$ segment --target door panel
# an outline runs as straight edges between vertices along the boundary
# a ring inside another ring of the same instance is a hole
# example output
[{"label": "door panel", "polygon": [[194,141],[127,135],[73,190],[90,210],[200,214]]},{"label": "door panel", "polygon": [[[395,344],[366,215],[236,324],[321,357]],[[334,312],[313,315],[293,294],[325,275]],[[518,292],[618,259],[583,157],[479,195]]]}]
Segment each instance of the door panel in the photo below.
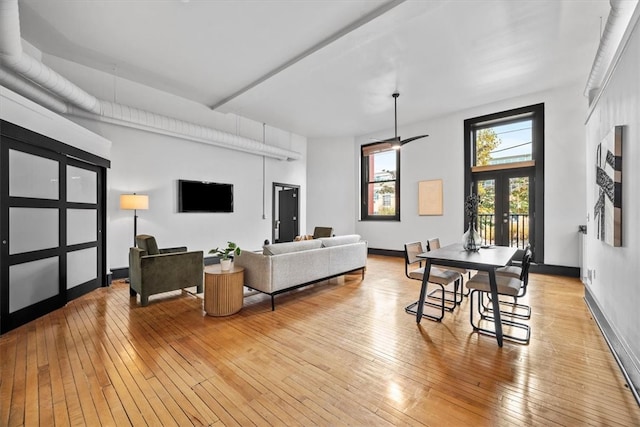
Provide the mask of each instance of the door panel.
[{"label": "door panel", "polygon": [[59,257],[56,256],[18,264],[9,267],[9,302],[8,313],[11,314],[30,306],[58,295],[60,290],[59,275]]},{"label": "door panel", "polygon": [[278,197],[279,214],[278,218],[279,230],[279,235],[276,242],[289,242],[293,241],[297,234],[297,205],[298,201],[297,196],[297,189],[286,189],[280,191]]},{"label": "door panel", "polygon": [[10,169],[9,167],[9,196],[42,199],[59,200],[59,162],[56,160],[25,152],[15,149],[10,149],[8,152]]},{"label": "door panel", "polygon": [[97,248],[93,247],[91,248],[68,252],[67,257],[67,290],[91,281],[96,280],[97,262]]},{"label": "door panel", "polygon": [[[105,168],[65,156],[64,152],[53,151],[42,141],[42,137],[23,129],[16,131],[15,126],[3,127],[0,148],[0,188],[1,192],[0,217],[0,334],[5,332],[61,307],[67,302],[100,286],[105,282],[103,229],[104,225],[104,186]],[[47,143],[56,141],[46,139]]]},{"label": "door panel", "polygon": [[9,254],[11,255],[59,247],[59,209],[53,208],[11,207],[9,210]]},{"label": "door panel", "polygon": [[530,175],[522,171],[504,171],[479,174],[475,186],[475,190],[480,198],[480,205],[478,211],[478,230],[483,240],[483,244],[516,247],[522,249],[528,244],[532,235],[532,224],[530,220],[533,210],[532,196],[533,192],[533,181]]},{"label": "door panel", "polygon": [[273,186],[273,222],[272,239],[274,243],[287,242],[293,241],[295,237],[299,235],[299,222],[298,217],[299,207],[298,186],[274,183]]},{"label": "door panel", "polygon": [[530,229],[530,200],[531,196],[530,187],[530,180],[528,176],[519,176],[515,177],[508,177],[507,194],[508,202],[507,200],[508,211],[507,215],[503,214],[503,223],[507,224],[508,228],[506,231],[508,234],[509,246],[522,249],[529,243]]},{"label": "door panel", "polygon": [[478,219],[477,229],[482,239],[483,245],[495,245],[502,241],[501,227],[496,227],[496,206],[500,199],[496,199],[496,179],[485,179],[477,181],[476,188],[476,193],[479,196]]}]

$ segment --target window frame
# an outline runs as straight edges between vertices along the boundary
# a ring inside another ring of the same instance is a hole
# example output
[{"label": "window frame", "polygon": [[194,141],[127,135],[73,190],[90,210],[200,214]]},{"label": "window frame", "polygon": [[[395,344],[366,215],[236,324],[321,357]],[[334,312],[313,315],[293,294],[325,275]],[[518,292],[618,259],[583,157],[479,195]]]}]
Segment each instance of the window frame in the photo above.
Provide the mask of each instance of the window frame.
[{"label": "window frame", "polygon": [[[532,174],[534,189],[532,202],[535,210],[533,211],[534,219],[533,238],[535,262],[544,263],[544,147],[545,143],[544,136],[545,123],[544,102],[523,107],[464,120],[464,198],[468,197],[475,185],[475,180],[485,174],[488,170],[473,171],[476,156],[475,137],[475,131],[493,125],[512,123],[527,118],[532,119],[532,161],[525,165],[514,163],[506,166],[498,165],[492,169],[494,172],[532,168]],[[468,219],[465,213],[463,227],[467,227]]]},{"label": "window frame", "polygon": [[[361,221],[400,221],[400,150],[392,148],[390,142],[374,142],[376,143],[365,144],[361,145],[360,151],[361,187]],[[369,214],[369,206],[374,203],[373,197],[369,201],[369,185],[383,182],[395,182],[395,215],[383,215]],[[395,152],[396,160],[396,175],[394,180],[380,181],[369,181],[370,169],[369,154],[365,155],[365,151],[374,151],[371,154],[387,151],[391,151]],[[375,151],[377,146],[379,146],[379,150]]]}]

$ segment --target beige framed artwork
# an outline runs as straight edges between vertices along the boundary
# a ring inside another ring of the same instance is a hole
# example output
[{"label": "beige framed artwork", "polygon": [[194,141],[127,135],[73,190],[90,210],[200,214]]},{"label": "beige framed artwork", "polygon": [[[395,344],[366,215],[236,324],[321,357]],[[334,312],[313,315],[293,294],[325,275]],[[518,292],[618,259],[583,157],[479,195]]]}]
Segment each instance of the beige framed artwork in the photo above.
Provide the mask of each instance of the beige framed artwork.
[{"label": "beige framed artwork", "polygon": [[443,187],[441,179],[434,180],[420,181],[418,184],[418,199],[419,215],[443,215]]}]

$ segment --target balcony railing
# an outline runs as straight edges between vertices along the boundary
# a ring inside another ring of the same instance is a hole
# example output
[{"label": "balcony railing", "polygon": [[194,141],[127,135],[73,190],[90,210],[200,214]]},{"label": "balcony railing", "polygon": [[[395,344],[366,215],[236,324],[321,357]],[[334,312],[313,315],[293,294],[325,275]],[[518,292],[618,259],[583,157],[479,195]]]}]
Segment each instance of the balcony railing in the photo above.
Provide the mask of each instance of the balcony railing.
[{"label": "balcony railing", "polygon": [[[509,217],[509,246],[524,249],[529,242],[529,214],[509,214],[508,219]],[[495,215],[491,214],[479,214],[477,221],[478,232],[482,239],[482,243],[486,245],[492,245],[496,244],[495,239]]]}]

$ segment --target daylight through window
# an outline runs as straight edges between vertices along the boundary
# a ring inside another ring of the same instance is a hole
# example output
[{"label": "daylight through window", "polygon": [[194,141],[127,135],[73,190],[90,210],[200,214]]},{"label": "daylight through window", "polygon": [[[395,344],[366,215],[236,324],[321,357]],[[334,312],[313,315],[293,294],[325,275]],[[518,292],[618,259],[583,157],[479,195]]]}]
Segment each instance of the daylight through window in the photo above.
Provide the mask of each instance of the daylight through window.
[{"label": "daylight through window", "polygon": [[399,151],[392,148],[389,143],[376,143],[362,146],[361,157],[362,179],[362,209],[361,216],[363,220],[399,220],[399,168],[400,164]]}]

